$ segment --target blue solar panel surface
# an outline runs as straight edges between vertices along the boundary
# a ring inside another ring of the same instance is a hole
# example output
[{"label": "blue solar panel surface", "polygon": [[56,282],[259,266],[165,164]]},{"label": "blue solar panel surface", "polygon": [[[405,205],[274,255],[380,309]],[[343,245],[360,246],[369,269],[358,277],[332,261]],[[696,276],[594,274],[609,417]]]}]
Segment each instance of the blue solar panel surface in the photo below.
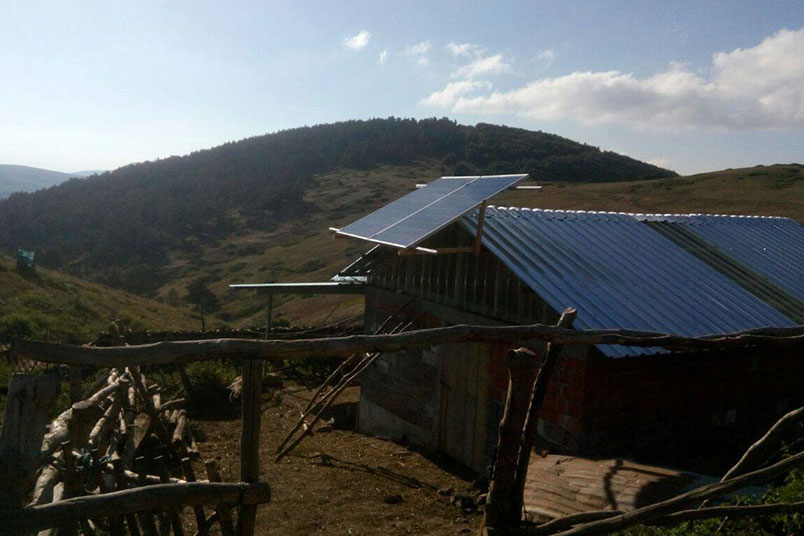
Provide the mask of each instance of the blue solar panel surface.
[{"label": "blue solar panel surface", "polygon": [[467,177],[465,178],[441,178],[429,183],[424,187],[416,190],[343,228],[341,233],[364,238],[371,238],[416,211],[462,187],[478,178],[476,177]]},{"label": "blue solar panel surface", "polygon": [[512,186],[528,175],[503,175],[501,176],[469,177],[448,177],[440,178],[355,222],[343,228],[341,233],[380,243],[406,248],[413,246],[447,225],[494,195]]}]

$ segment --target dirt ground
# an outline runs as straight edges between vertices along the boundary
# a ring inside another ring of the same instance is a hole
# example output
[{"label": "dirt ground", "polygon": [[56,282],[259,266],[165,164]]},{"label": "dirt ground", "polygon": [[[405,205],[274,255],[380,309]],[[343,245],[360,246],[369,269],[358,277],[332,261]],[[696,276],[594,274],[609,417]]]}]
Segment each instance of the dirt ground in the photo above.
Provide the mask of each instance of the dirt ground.
[{"label": "dirt ground", "polygon": [[[481,515],[478,511],[466,511],[452,504],[452,496],[445,494],[449,487],[457,493],[477,494],[472,489],[473,473],[449,460],[429,457],[392,442],[329,426],[316,425],[322,429],[306,439],[288,456],[274,464],[274,451],[285,434],[296,421],[312,392],[298,385],[287,385],[280,390],[264,394],[261,440],[261,479],[272,487],[272,503],[258,507],[257,531],[258,535],[291,534],[390,535],[418,534],[449,535],[478,533]],[[240,419],[231,421],[194,421],[207,436],[200,446],[203,459],[217,458],[225,481],[238,481]],[[357,401],[359,386],[346,391],[338,401],[342,404]]]}]

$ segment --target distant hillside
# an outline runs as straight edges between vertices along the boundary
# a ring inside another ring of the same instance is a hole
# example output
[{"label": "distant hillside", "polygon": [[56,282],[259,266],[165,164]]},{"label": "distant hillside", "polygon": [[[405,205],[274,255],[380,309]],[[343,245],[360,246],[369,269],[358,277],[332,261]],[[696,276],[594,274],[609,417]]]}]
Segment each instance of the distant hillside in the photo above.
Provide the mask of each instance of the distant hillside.
[{"label": "distant hillside", "polygon": [[73,177],[82,178],[102,173],[102,170],[90,170],[71,172],[67,173],[25,166],[0,164],[0,199],[3,199],[16,192],[31,192],[59,184]]},{"label": "distant hillside", "polygon": [[15,261],[10,257],[0,254],[0,345],[11,335],[84,343],[97,336],[102,331],[106,331],[112,321],[119,321],[133,329],[199,329],[199,322],[190,310],[168,306],[155,301],[83,281],[73,277],[38,267],[35,274],[23,276],[15,270]]},{"label": "distant hillside", "polygon": [[[181,293],[185,285],[200,274],[205,275],[212,289],[222,300],[220,316],[242,325],[259,325],[264,319],[265,298],[252,291],[229,292],[227,284],[240,282],[315,281],[326,280],[370,247],[359,240],[333,240],[326,227],[344,225],[411,190],[422,177],[432,177],[438,174],[438,163],[423,163],[413,166],[384,166],[367,171],[339,170],[318,176],[304,200],[319,208],[307,218],[287,221],[271,231],[243,233],[232,237],[224,244],[204,248],[196,268],[189,270],[180,262],[170,265],[176,277],[159,291],[165,297],[172,288]],[[804,166],[793,164],[727,170],[691,176],[633,182],[597,183],[544,183],[543,191],[508,191],[494,198],[493,203],[499,205],[566,209],[669,213],[696,212],[788,216],[804,223]],[[314,324],[345,318],[362,310],[361,298],[344,296],[291,297],[279,295],[275,300],[275,316],[295,323]],[[356,186],[344,194],[342,185],[348,181]]]},{"label": "distant hillside", "polygon": [[[390,118],[305,127],[252,138],[179,157],[128,166],[84,180],[75,179],[36,194],[15,194],[0,203],[0,245],[9,250],[20,246],[36,250],[41,264],[149,296],[176,276],[173,264],[179,259],[182,266],[195,265],[205,249],[245,233],[270,231],[284,222],[309,217],[317,208],[304,199],[318,175],[341,169],[371,170],[383,165],[408,165],[423,161],[434,162],[435,176],[440,173],[459,174],[529,172],[534,180],[589,181],[637,180],[675,176],[673,172],[550,134],[484,124],[467,127],[445,119],[416,121]],[[348,177],[343,180],[338,195],[353,189]]]},{"label": "distant hillside", "polygon": [[[569,209],[664,213],[715,213],[790,217],[804,224],[804,166],[800,164],[778,164],[776,165],[724,170],[676,178],[646,181],[634,183],[586,184],[546,184],[541,194],[528,198],[523,206]],[[512,202],[512,191],[495,199],[495,203],[504,204]]]},{"label": "distant hillside", "polygon": [[55,185],[65,181],[73,175],[65,173],[26,166],[10,165],[0,165],[0,199],[6,198],[11,194],[15,192],[30,192]]}]

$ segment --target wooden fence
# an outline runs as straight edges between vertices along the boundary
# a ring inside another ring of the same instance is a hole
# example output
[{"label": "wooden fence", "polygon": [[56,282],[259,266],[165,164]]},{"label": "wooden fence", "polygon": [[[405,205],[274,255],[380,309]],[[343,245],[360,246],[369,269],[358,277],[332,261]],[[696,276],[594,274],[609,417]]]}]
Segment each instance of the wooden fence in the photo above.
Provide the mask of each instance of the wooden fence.
[{"label": "wooden fence", "polygon": [[[505,413],[501,423],[498,450],[484,520],[484,531],[518,531],[521,517],[524,478],[531,447],[536,436],[535,426],[553,365],[563,345],[615,344],[642,347],[663,347],[670,350],[719,350],[739,347],[804,348],[804,327],[756,329],[737,333],[696,338],[629,330],[571,330],[575,310],[566,310],[557,326],[536,325],[492,327],[463,325],[398,333],[294,340],[226,339],[164,342],[122,347],[88,347],[23,340],[12,340],[11,353],[18,359],[72,366],[112,367],[120,372],[120,380],[130,381],[148,413],[152,411],[147,384],[142,380],[138,365],[175,364],[222,358],[244,360],[242,375],[242,421],[239,484],[216,483],[214,471],[209,473],[209,482],[193,482],[194,476],[185,472],[184,480],[172,480],[164,472],[160,475],[130,473],[119,463],[111,469],[122,489],[132,482],[150,485],[89,496],[75,497],[45,505],[22,507],[20,485],[26,479],[10,480],[9,475],[30,473],[33,459],[17,467],[0,466],[0,483],[12,501],[1,514],[10,530],[27,531],[69,524],[80,525],[86,534],[92,533],[87,518],[111,517],[113,532],[139,534],[138,522],[148,536],[153,524],[141,520],[156,508],[168,511],[175,534],[182,534],[181,521],[175,518],[179,506],[193,506],[201,535],[213,520],[221,523],[224,534],[231,534],[231,507],[239,507],[237,530],[241,536],[251,536],[254,530],[257,505],[270,501],[269,485],[259,482],[259,451],[261,382],[265,360],[286,362],[309,358],[383,353],[460,342],[505,343],[514,347],[534,341],[549,342],[547,357],[538,371],[526,350],[511,350],[507,361],[511,377]],[[15,424],[14,412],[35,423],[40,441],[45,422],[37,415],[54,390],[50,380],[14,377],[10,388],[0,447],[28,458],[37,438],[21,432],[24,427]],[[649,521],[679,511],[672,506],[654,509],[648,515],[628,513],[592,513],[548,530],[542,525],[540,535],[570,528],[569,534],[596,534],[601,529],[628,527],[629,522]],[[684,505],[711,497],[740,484],[762,480],[741,474],[715,490],[705,490],[676,503]],[[803,453],[786,459],[780,467],[773,466],[775,475],[804,461]],[[210,518],[197,508],[205,504],[216,508]],[[66,467],[73,449],[61,442]],[[75,436],[74,424],[65,431],[65,437]],[[159,432],[168,446],[171,438]],[[70,410],[81,413],[75,404]]]}]

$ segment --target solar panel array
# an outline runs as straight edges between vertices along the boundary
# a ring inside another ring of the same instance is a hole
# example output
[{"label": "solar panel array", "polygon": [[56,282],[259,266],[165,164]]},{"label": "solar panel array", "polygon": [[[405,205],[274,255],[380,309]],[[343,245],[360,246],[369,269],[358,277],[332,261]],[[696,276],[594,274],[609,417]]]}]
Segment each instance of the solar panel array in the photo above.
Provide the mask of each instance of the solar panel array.
[{"label": "solar panel array", "polygon": [[518,175],[506,175],[459,177],[442,177],[411,193],[385,206],[340,230],[341,234],[402,248],[406,248],[414,246],[451,223],[486,200],[512,186],[527,177],[526,173]]}]

